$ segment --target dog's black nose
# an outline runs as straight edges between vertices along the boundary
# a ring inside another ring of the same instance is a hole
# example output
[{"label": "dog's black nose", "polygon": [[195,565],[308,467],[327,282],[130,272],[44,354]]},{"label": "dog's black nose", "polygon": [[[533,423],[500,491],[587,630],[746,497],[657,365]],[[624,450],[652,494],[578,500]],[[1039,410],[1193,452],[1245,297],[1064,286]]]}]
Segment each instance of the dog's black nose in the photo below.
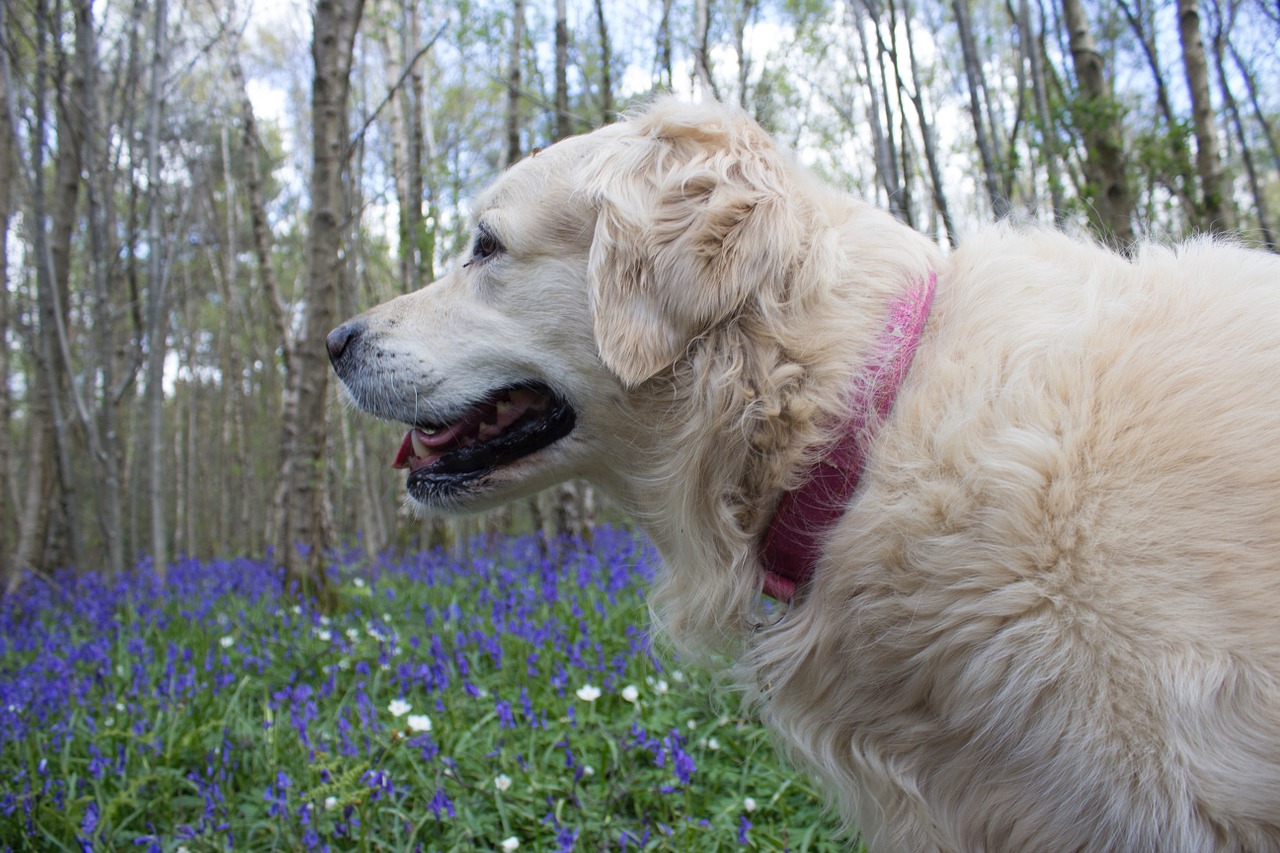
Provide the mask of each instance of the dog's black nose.
[{"label": "dog's black nose", "polygon": [[330,332],[326,339],[327,350],[332,364],[337,367],[344,354],[352,348],[352,344],[359,336],[362,330],[361,324],[356,322],[349,322],[341,325]]}]

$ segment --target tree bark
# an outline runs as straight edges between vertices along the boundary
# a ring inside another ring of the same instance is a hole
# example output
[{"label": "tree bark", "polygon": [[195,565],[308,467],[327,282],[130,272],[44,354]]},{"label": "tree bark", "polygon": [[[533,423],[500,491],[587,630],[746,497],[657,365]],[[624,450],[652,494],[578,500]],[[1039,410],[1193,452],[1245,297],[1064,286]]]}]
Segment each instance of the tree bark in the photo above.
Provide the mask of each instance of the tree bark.
[{"label": "tree bark", "polygon": [[673,54],[671,34],[671,16],[674,0],[662,0],[661,12],[658,30],[656,38],[657,48],[658,79],[655,88],[671,91],[674,85],[673,70]]},{"label": "tree bark", "polygon": [[1116,247],[1127,251],[1134,241],[1132,196],[1125,167],[1122,120],[1119,106],[1110,95],[1104,73],[1103,60],[1092,35],[1080,0],[1062,0],[1064,22],[1068,29],[1070,50],[1077,80],[1076,103],[1073,110],[1078,128],[1084,138],[1086,149],[1084,162],[1085,186],[1091,223],[1102,238]]},{"label": "tree bark", "polygon": [[612,77],[612,48],[603,5],[603,0],[594,0],[594,4],[601,51],[601,78],[600,101],[601,124],[608,124],[614,120],[613,86]]},{"label": "tree bark", "polygon": [[1221,19],[1213,41],[1215,66],[1224,109],[1234,133],[1254,201],[1254,211],[1262,237],[1263,244],[1273,252],[1280,251],[1270,217],[1265,187],[1254,160],[1252,149],[1243,125],[1238,103],[1229,83],[1225,66],[1225,50],[1227,25]]},{"label": "tree bark", "polygon": [[163,577],[168,568],[168,505],[165,474],[168,451],[163,429],[165,340],[167,334],[166,279],[163,261],[164,230],[162,226],[160,128],[163,106],[163,72],[166,55],[167,0],[156,0],[148,104],[147,147],[148,197],[149,212],[147,230],[148,252],[147,268],[148,288],[148,342],[146,397],[149,457],[148,475],[151,523],[150,550],[154,570]]},{"label": "tree bark", "polygon": [[1179,31],[1185,72],[1191,101],[1197,147],[1196,164],[1200,180],[1201,196],[1201,229],[1212,233],[1233,228],[1233,218],[1227,202],[1217,129],[1214,119],[1209,86],[1207,61],[1200,29],[1200,18],[1197,0],[1178,0]]},{"label": "tree bark", "polygon": [[[14,128],[10,115],[15,106],[10,102],[12,83],[7,51],[0,51],[0,62],[3,66],[0,76],[0,592],[8,586],[7,574],[13,568],[3,556],[10,554],[11,522],[16,516],[16,496],[11,490],[14,484],[9,425],[11,421],[10,364],[8,340],[10,325],[10,293],[11,289],[9,260],[7,251],[13,199],[13,185],[16,179],[14,150],[15,146]],[[10,45],[11,39],[6,6],[0,4],[0,41]]]},{"label": "tree bark", "polygon": [[1200,213],[1194,185],[1195,177],[1186,137],[1179,126],[1179,121],[1173,109],[1159,60],[1154,36],[1148,36],[1149,29],[1140,0],[1131,8],[1127,0],[1118,0],[1118,5],[1125,17],[1146,60],[1155,88],[1156,104],[1165,126],[1169,149],[1174,161],[1174,167],[1169,177],[1157,176],[1178,198],[1189,222],[1199,221]]},{"label": "tree bark", "polygon": [[572,121],[569,109],[569,100],[567,76],[568,54],[568,29],[566,0],[555,0],[555,109],[556,113],[555,132],[555,139],[563,139],[573,134]]},{"label": "tree bark", "polygon": [[1034,37],[1030,9],[1028,0],[1019,0],[1017,18],[1022,52],[1029,65],[1040,136],[1040,144],[1045,166],[1054,222],[1060,227],[1065,223],[1066,212],[1056,135],[1057,128],[1049,101],[1044,66],[1045,60],[1039,39]]},{"label": "tree bark", "polygon": [[110,131],[102,122],[96,33],[90,0],[77,0],[74,6],[76,46],[83,82],[82,120],[83,124],[83,154],[90,247],[88,262],[91,284],[94,343],[91,356],[98,379],[98,404],[96,413],[89,411],[82,398],[77,408],[90,453],[95,460],[95,504],[106,553],[107,567],[112,574],[122,573],[124,566],[123,527],[121,509],[123,495],[114,395],[114,313],[108,268],[109,260],[115,253],[108,245],[108,207],[112,194],[107,146]]},{"label": "tree bark", "polygon": [[510,166],[520,159],[523,153],[520,137],[521,117],[520,112],[522,76],[521,62],[525,12],[524,0],[513,0],[511,43],[509,47],[509,57],[506,126],[507,141],[506,152],[506,165]]},{"label": "tree bark", "polygon": [[286,484],[276,559],[284,565],[287,584],[296,584],[302,594],[314,596],[326,606],[333,604],[323,565],[323,554],[326,546],[324,486],[329,370],[324,339],[337,320],[337,298],[344,272],[343,227],[350,212],[342,209],[344,198],[342,179],[349,143],[347,110],[354,42],[363,9],[363,0],[317,0],[313,14],[313,46],[314,78],[312,90],[313,146],[308,241],[308,274],[302,323],[287,384],[296,407],[287,414],[283,428],[281,481]]},{"label": "tree bark", "polygon": [[710,27],[710,0],[694,0],[694,36],[693,40],[695,89],[699,96],[705,98],[709,97],[717,101],[721,100],[712,75],[709,53]]},{"label": "tree bark", "polygon": [[[882,48],[879,36],[876,11],[870,4],[870,0],[861,0],[860,4],[848,6],[851,23],[857,33],[866,77],[864,84],[870,100],[871,129],[878,181],[885,194],[887,207],[896,217],[905,221],[906,213],[902,205],[902,190],[899,177],[896,147],[893,141],[891,108],[888,103],[888,93],[877,83],[875,65],[883,69],[883,63],[873,63],[864,27],[868,23],[877,30],[877,43]],[[853,114],[842,112],[845,121],[851,130],[858,130]],[[882,111],[882,93],[884,102]]]},{"label": "tree bark", "polygon": [[984,184],[994,216],[998,219],[1008,216],[1010,209],[1009,201],[1000,190],[1000,170],[983,105],[984,100],[985,78],[975,40],[969,10],[969,0],[953,0],[952,4],[959,32],[972,120],[975,132],[975,139],[983,168]]},{"label": "tree bark", "polygon": [[945,191],[940,162],[937,150],[935,130],[924,101],[911,27],[912,11],[908,0],[904,0],[903,18],[912,84],[910,99],[914,107],[921,132],[926,162],[930,177],[931,188],[934,205],[942,219],[948,242],[952,246],[958,245],[959,239],[958,230],[952,217]]}]

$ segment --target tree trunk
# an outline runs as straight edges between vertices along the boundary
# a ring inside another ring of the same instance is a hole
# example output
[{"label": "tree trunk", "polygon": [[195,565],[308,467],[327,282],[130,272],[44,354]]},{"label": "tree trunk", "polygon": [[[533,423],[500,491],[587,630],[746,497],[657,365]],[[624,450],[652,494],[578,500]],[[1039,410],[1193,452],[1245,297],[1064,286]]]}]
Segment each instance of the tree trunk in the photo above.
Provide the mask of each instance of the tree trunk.
[{"label": "tree trunk", "polygon": [[[7,574],[14,569],[4,555],[10,555],[11,522],[16,516],[17,505],[14,487],[9,425],[11,421],[10,365],[8,341],[10,324],[10,270],[7,249],[13,197],[12,187],[15,180],[14,129],[10,114],[14,107],[10,100],[12,78],[7,51],[0,51],[0,179],[0,593],[8,586]],[[0,5],[0,41],[11,44],[6,6]]]},{"label": "tree trunk", "polygon": [[[892,136],[892,118],[887,92],[876,80],[877,75],[864,28],[868,24],[877,29],[877,42],[880,46],[876,12],[871,7],[868,0],[862,0],[859,4],[849,6],[851,24],[857,32],[866,79],[864,84],[870,100],[871,128],[878,182],[884,191],[888,208],[899,220],[905,220],[905,211],[902,206],[902,194],[896,150]],[[842,111],[845,122],[854,131],[859,130],[852,113]],[[882,111],[882,93],[884,102]]]},{"label": "tree trunk", "polygon": [[748,106],[748,94],[747,87],[750,68],[745,48],[745,31],[755,11],[757,0],[741,0],[734,16],[733,25],[734,48],[738,64],[738,103],[745,110]]},{"label": "tree trunk", "polygon": [[115,254],[108,246],[108,206],[113,195],[108,173],[110,161],[106,145],[111,133],[102,121],[98,77],[98,52],[90,0],[78,0],[75,4],[75,37],[83,84],[83,154],[90,247],[88,265],[91,276],[92,310],[94,337],[92,356],[96,368],[99,403],[95,417],[76,391],[77,407],[91,457],[95,460],[95,504],[106,553],[107,569],[113,574],[122,573],[124,566],[121,465],[115,416],[114,313],[108,270],[109,259]]},{"label": "tree trunk", "polygon": [[1186,137],[1179,125],[1179,121],[1173,110],[1158,56],[1155,37],[1148,35],[1149,29],[1145,20],[1141,3],[1132,9],[1126,0],[1118,0],[1118,5],[1125,17],[1146,60],[1155,88],[1156,104],[1165,126],[1167,138],[1175,165],[1167,179],[1164,175],[1157,176],[1180,201],[1184,214],[1189,222],[1198,222],[1201,215],[1196,197],[1194,172]]},{"label": "tree trunk", "polygon": [[1207,63],[1200,28],[1198,0],[1178,0],[1179,29],[1185,72],[1191,101],[1197,148],[1196,164],[1201,186],[1201,229],[1212,233],[1233,228],[1232,216],[1226,199],[1218,136],[1211,103]]},{"label": "tree trunk", "polygon": [[941,166],[937,150],[935,130],[924,101],[911,27],[912,11],[908,0],[904,0],[903,18],[913,90],[910,97],[919,123],[930,180],[934,205],[942,219],[948,242],[953,247],[958,245],[959,234],[951,214],[944,188]]},{"label": "tree trunk", "polygon": [[163,103],[163,72],[166,55],[165,43],[167,0],[156,0],[148,103],[147,156],[149,217],[147,230],[148,252],[147,270],[148,286],[148,344],[146,395],[148,422],[148,444],[150,455],[148,472],[151,524],[150,550],[154,570],[163,577],[167,572],[168,563],[167,496],[165,474],[168,454],[163,432],[165,338],[167,334],[164,254],[159,248],[164,245],[161,197],[162,182],[159,137]]},{"label": "tree trunk", "polygon": [[1034,37],[1030,9],[1028,0],[1019,0],[1018,23],[1022,51],[1029,64],[1042,150],[1048,182],[1054,222],[1060,227],[1065,223],[1066,210],[1057,145],[1057,126],[1050,106],[1044,68],[1045,60],[1039,39]]},{"label": "tree trunk", "polygon": [[569,110],[569,101],[567,75],[568,55],[568,29],[566,0],[555,0],[555,109],[556,113],[555,132],[555,139],[564,139],[572,134],[572,122]]},{"label": "tree trunk", "polygon": [[1280,251],[1275,232],[1272,228],[1265,189],[1254,160],[1252,148],[1246,135],[1238,103],[1228,81],[1225,66],[1226,25],[1220,21],[1213,41],[1215,66],[1224,108],[1234,133],[1254,201],[1254,211],[1264,246],[1273,251]]},{"label": "tree trunk", "polygon": [[695,0],[694,9],[695,16],[693,41],[695,90],[700,97],[721,100],[713,79],[709,58],[710,0]]},{"label": "tree trunk", "polygon": [[[414,222],[409,174],[413,168],[409,142],[410,133],[406,116],[410,98],[403,97],[403,91],[391,96],[388,108],[391,142],[391,167],[397,203],[399,271],[400,292],[407,293],[417,289],[416,265],[414,261]],[[400,56],[402,52],[397,45],[396,33],[390,26],[383,30],[383,47],[385,52],[384,77],[389,92],[394,92],[399,83],[401,70]]]},{"label": "tree trunk", "polygon": [[324,477],[329,373],[324,337],[336,322],[337,298],[344,272],[344,225],[350,212],[342,209],[344,197],[342,179],[349,142],[347,112],[354,42],[363,9],[363,0],[317,0],[313,14],[313,160],[310,184],[310,229],[307,242],[308,262],[305,307],[287,385],[295,406],[283,426],[281,479],[286,485],[276,559],[284,565],[286,581],[328,606],[333,603],[323,566],[325,539]]},{"label": "tree trunk", "polygon": [[522,76],[521,62],[525,12],[524,0],[514,0],[513,4],[511,41],[509,51],[509,58],[506,124],[507,143],[506,156],[506,165],[510,166],[519,160],[522,155],[522,147],[520,137],[521,118],[520,111]]},{"label": "tree trunk", "polygon": [[674,85],[673,70],[673,54],[671,34],[671,17],[674,0],[662,0],[660,20],[656,39],[657,45],[658,79],[656,88],[672,91]]},{"label": "tree trunk", "polygon": [[1104,75],[1103,61],[1092,35],[1080,0],[1061,0],[1078,87],[1073,113],[1086,145],[1084,164],[1086,200],[1089,204],[1090,219],[1098,233],[1115,247],[1127,251],[1134,241],[1132,197],[1125,168],[1125,154],[1122,142],[1122,114],[1118,105],[1110,95]]},{"label": "tree trunk", "polygon": [[601,124],[608,124],[614,120],[613,88],[612,75],[612,49],[603,6],[603,0],[594,0],[597,23],[601,52],[601,79],[600,102]]},{"label": "tree trunk", "polygon": [[1266,111],[1259,102],[1254,73],[1232,44],[1228,41],[1233,60],[1246,86],[1255,119],[1262,128],[1270,150],[1273,168],[1280,172],[1280,135],[1275,132]]},{"label": "tree trunk", "polygon": [[[66,408],[70,392],[72,370],[68,336],[72,242],[80,189],[82,129],[75,109],[69,105],[83,103],[83,82],[73,69],[69,80],[63,82],[69,97],[59,99],[54,193],[49,234],[39,229],[36,252],[39,317],[39,360],[42,370],[40,394],[47,391],[50,435],[48,441],[57,474],[56,507],[60,520],[50,514],[43,516],[51,525],[58,520],[67,533],[66,549],[74,566],[86,569],[81,528],[75,521],[80,517],[80,502],[72,459],[73,443]],[[36,211],[34,222],[46,222],[42,154],[34,160]],[[53,34],[57,45],[61,34],[48,30],[56,25],[42,2],[42,17],[37,26],[40,38]],[[37,105],[37,139],[47,139],[45,105]],[[46,529],[34,531],[49,544],[58,545]],[[40,563],[57,562],[59,555],[43,552]],[[43,77],[38,98],[45,98]],[[50,476],[50,471],[36,471],[36,476]]]},{"label": "tree trunk", "polygon": [[983,106],[985,85],[985,78],[975,40],[969,10],[969,0],[953,0],[952,5],[958,26],[976,145],[982,162],[984,183],[994,216],[998,219],[1008,216],[1010,209],[1009,202],[1000,189],[1000,171]]}]

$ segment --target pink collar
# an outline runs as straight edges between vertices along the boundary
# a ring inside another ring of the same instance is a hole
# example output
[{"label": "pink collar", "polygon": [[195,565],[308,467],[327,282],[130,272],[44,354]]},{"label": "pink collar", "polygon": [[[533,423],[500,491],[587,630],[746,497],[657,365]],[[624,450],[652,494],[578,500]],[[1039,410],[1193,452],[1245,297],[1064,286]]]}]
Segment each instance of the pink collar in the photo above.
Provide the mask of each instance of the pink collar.
[{"label": "pink collar", "polygon": [[810,579],[822,551],[825,536],[844,512],[864,469],[869,441],[869,430],[888,415],[918,346],[936,289],[936,272],[915,283],[910,291],[892,305],[889,321],[879,337],[875,357],[854,385],[850,415],[838,431],[838,437],[812,466],[802,484],[784,495],[762,542],[760,559],[765,570],[763,594],[783,602],[791,601],[798,587]]}]

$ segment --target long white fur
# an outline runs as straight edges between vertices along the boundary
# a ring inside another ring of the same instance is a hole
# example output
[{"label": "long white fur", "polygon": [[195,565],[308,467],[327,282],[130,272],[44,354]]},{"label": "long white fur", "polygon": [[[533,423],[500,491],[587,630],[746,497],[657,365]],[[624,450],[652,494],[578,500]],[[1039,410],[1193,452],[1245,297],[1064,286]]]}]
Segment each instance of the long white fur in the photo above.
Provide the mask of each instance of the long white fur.
[{"label": "long white fur", "polygon": [[[487,506],[568,476],[590,476],[637,518],[659,546],[666,564],[651,597],[655,622],[684,653],[727,652],[737,661],[734,675],[787,754],[824,777],[840,810],[876,850],[1280,850],[1280,259],[1211,240],[1138,248],[1130,260],[1063,233],[998,225],[974,235],[950,256],[888,215],[816,181],[739,111],[665,100],[617,125],[555,146],[512,168],[476,206],[506,245],[501,259],[456,269],[438,284],[374,310],[363,319],[386,359],[347,383],[445,410],[510,379],[541,378],[562,389],[579,411],[579,429],[556,445],[499,471],[456,501],[463,509]],[[780,618],[762,609],[756,545],[782,491],[794,485],[843,408],[894,297],[931,270],[939,286],[924,338],[892,413],[876,430],[862,484],[829,542],[812,584]]]}]

